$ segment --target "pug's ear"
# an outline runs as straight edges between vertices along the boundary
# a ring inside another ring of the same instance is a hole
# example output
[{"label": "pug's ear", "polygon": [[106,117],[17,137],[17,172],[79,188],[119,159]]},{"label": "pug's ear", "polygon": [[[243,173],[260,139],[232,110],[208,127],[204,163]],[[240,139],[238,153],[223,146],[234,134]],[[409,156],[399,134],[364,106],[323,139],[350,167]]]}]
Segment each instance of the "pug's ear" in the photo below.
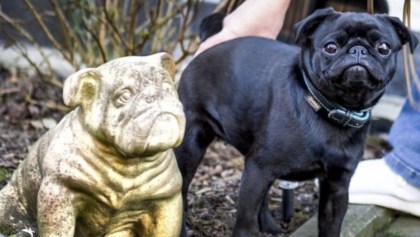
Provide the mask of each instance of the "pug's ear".
[{"label": "pug's ear", "polygon": [[97,93],[98,92],[101,75],[99,71],[95,68],[87,68],[76,72],[67,78],[64,83],[63,92],[63,98],[65,105],[73,108],[82,104],[86,102],[91,102]]},{"label": "pug's ear", "polygon": [[294,29],[295,41],[298,45],[303,46],[307,46],[308,42],[309,43],[308,39],[316,29],[327,17],[340,15],[339,14],[341,13],[335,11],[334,9],[330,7],[330,8],[321,9],[317,10],[312,14],[302,20],[294,25]]},{"label": "pug's ear", "polygon": [[403,23],[398,17],[393,17],[386,15],[383,14],[378,16],[384,19],[392,25],[400,40],[402,45],[409,43],[410,49],[413,53],[418,43],[418,39],[416,37]]}]

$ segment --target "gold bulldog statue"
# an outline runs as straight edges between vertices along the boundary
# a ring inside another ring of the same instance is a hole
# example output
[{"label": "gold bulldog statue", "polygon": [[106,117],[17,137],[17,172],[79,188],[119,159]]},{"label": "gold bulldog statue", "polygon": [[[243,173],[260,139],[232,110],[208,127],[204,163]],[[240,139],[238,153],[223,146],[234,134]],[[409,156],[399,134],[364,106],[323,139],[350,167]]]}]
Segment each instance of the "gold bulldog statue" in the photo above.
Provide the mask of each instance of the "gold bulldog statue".
[{"label": "gold bulldog statue", "polygon": [[0,226],[4,229],[16,231],[18,236],[28,236],[27,232],[36,231],[34,236],[53,237],[83,236],[96,237],[178,236],[182,222],[182,204],[181,191],[182,179],[172,149],[180,144],[184,135],[185,119],[182,106],[178,99],[173,80],[175,69],[172,57],[164,52],[144,57],[134,56],[121,58],[111,61],[96,68],[87,68],[74,73],[65,81],[63,96],[65,104],[75,108],[64,117],[59,124],[44,135],[32,146],[28,155],[15,172],[10,181],[0,192]]}]

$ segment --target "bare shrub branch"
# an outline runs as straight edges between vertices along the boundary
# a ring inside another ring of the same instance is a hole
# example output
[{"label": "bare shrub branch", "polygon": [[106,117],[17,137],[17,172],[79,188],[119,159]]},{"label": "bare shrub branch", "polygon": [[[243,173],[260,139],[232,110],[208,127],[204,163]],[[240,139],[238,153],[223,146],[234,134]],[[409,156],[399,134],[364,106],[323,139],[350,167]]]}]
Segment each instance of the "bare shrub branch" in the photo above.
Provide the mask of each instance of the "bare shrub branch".
[{"label": "bare shrub branch", "polygon": [[[52,10],[44,10],[36,9],[34,0],[21,0],[33,17],[32,24],[37,24],[50,43],[75,70],[88,66],[94,67],[114,58],[130,55],[143,55],[163,51],[173,53],[176,48],[180,49],[182,55],[176,55],[176,62],[179,63],[195,51],[197,44],[197,37],[189,32],[189,27],[199,4],[199,0],[188,0],[184,1],[174,0],[104,0],[100,1],[94,0],[69,0],[65,1],[49,0],[50,5]],[[42,75],[50,83],[59,85],[56,80],[51,80],[54,76],[54,69],[49,61],[49,57],[44,54],[39,42],[27,32],[30,22],[22,24],[20,19],[12,19],[0,9],[0,30],[3,24],[7,24],[13,28],[21,38],[25,39],[38,50],[47,66],[48,70],[44,70],[29,58],[19,43],[18,37],[10,33],[6,34],[9,39],[19,50],[22,56],[34,67],[38,74]],[[52,31],[47,23],[45,16],[55,21],[59,29],[58,33]]]}]

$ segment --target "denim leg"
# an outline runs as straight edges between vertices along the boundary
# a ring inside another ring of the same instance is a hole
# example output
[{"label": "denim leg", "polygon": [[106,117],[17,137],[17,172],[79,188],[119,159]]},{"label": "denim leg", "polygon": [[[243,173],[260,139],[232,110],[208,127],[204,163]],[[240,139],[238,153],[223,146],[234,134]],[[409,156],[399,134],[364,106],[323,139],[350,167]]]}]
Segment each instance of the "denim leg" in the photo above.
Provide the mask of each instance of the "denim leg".
[{"label": "denim leg", "polygon": [[[419,188],[420,188],[420,110],[417,110],[410,105],[408,101],[406,101],[399,116],[395,121],[391,129],[389,136],[389,140],[393,148],[392,152],[385,156],[385,160],[392,170],[404,178],[409,183]],[[420,103],[420,93],[413,88],[413,95],[416,101]]]}]

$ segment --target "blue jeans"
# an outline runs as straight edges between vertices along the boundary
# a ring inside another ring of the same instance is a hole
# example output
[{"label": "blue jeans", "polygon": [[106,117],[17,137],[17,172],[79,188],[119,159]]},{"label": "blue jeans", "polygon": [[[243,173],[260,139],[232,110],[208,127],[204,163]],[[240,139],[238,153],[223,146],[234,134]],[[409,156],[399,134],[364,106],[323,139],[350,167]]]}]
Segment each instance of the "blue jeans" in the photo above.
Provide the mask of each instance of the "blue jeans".
[{"label": "blue jeans", "polygon": [[[406,101],[402,109],[400,114],[392,126],[389,136],[389,140],[394,149],[391,152],[385,156],[385,160],[392,170],[403,177],[407,182],[419,188],[420,188],[420,110],[417,110],[410,105],[408,101]],[[413,88],[413,96],[418,103],[420,103],[420,92]],[[420,75],[420,66],[419,69],[418,75]]]}]

